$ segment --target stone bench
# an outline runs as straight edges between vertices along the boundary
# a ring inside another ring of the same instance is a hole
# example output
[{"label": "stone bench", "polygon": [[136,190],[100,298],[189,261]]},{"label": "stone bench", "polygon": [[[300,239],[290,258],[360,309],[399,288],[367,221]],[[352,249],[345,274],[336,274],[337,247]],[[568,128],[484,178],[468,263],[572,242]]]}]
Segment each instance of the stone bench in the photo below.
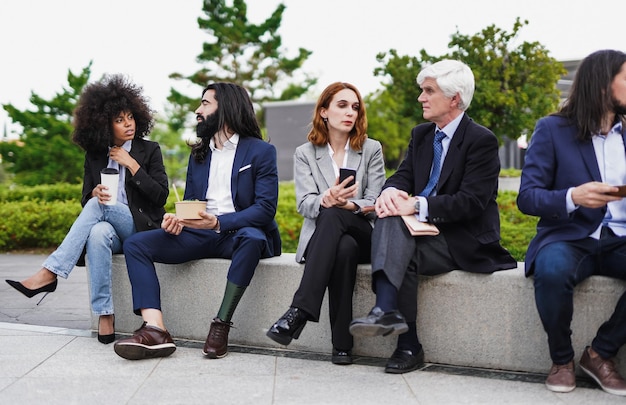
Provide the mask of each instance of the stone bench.
[{"label": "stone bench", "polygon": [[[532,280],[524,277],[523,262],[517,268],[486,275],[455,271],[439,276],[421,278],[418,295],[418,332],[425,349],[426,362],[512,371],[547,373],[551,365],[547,347],[547,339],[540,322],[535,305]],[[205,259],[177,265],[157,264],[165,323],[173,337],[204,342],[212,318],[217,314],[224,290],[230,260],[218,259]],[[253,279],[233,317],[234,327],[230,333],[229,344],[269,348],[285,348],[266,337],[265,332],[287,309],[299,284],[304,266],[295,262],[295,254],[284,254],[279,257],[261,260]],[[609,317],[626,286],[626,282],[595,275],[577,287],[574,301],[573,340],[577,362],[585,345],[590,343],[601,323]],[[116,330],[121,333],[131,333],[141,325],[141,318],[132,313],[131,290],[123,255],[115,255],[113,261],[113,292],[116,315]],[[287,349],[329,354],[332,348],[331,344],[327,301],[325,297],[320,323],[309,322],[298,340],[293,340]],[[360,265],[354,295],[354,316],[365,316],[374,304],[375,297],[370,288],[370,265]],[[387,358],[394,351],[396,337],[355,338],[354,355]],[[622,350],[618,356],[621,360],[620,371],[626,376],[626,351]],[[93,318],[92,325],[97,329],[97,318]]]}]

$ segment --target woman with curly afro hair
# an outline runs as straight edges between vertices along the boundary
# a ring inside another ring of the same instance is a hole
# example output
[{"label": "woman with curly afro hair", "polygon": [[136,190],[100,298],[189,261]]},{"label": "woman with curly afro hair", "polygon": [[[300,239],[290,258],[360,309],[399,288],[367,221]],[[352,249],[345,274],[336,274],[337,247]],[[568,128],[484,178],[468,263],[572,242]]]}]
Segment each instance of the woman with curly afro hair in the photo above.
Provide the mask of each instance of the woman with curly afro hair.
[{"label": "woman with curly afro hair", "polygon": [[[85,251],[89,274],[92,314],[99,316],[98,329],[98,340],[105,344],[115,341],[114,324],[114,312],[111,291],[111,273],[112,253],[122,253],[122,242],[136,232],[160,228],[169,189],[161,152],[158,143],[143,139],[150,133],[154,123],[152,112],[142,92],[142,88],[130,82],[121,74],[103,76],[103,80],[85,85],[74,113],[74,126],[73,141],[85,150],[84,177],[81,203],[83,208],[59,247],[46,259],[38,272],[22,282],[5,280],[13,287],[30,298],[42,292],[47,294],[56,290],[58,276],[67,278]],[[101,184],[101,171],[105,167],[119,170],[119,185],[115,205],[107,205],[111,198],[108,188]]]}]

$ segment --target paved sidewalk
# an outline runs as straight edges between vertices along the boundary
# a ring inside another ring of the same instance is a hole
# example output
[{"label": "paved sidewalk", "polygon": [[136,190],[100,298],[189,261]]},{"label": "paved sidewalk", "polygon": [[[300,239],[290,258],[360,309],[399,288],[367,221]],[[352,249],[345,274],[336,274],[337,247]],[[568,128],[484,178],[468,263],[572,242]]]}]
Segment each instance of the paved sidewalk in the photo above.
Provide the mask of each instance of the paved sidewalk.
[{"label": "paved sidewalk", "polygon": [[[401,375],[385,374],[381,366],[385,360],[358,358],[358,364],[343,367],[332,365],[327,356],[298,352],[269,350],[232,346],[229,355],[219,360],[205,360],[201,353],[202,342],[177,341],[178,350],[169,358],[138,361],[127,361],[115,355],[111,345],[101,345],[94,337],[91,325],[85,269],[77,267],[67,280],[60,280],[58,290],[44,299],[40,306],[35,305],[40,296],[29,299],[16,292],[4,282],[0,281],[0,404],[170,404],[440,404],[625,404],[626,399],[604,393],[588,381],[582,380],[574,393],[556,394],[547,390],[543,383],[545,376],[442,366],[429,364],[425,369]],[[45,256],[0,254],[0,278],[22,280],[38,269]]]}]

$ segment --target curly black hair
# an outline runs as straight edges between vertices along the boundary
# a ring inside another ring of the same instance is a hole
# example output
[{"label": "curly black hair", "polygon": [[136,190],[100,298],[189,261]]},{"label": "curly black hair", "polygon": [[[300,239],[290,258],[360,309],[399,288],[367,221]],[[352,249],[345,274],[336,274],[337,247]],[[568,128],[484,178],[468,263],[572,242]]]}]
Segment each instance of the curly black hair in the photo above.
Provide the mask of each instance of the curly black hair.
[{"label": "curly black hair", "polygon": [[113,143],[113,134],[112,125],[113,121],[120,113],[129,111],[133,114],[136,125],[136,132],[135,137],[142,138],[148,135],[154,126],[153,112],[149,106],[148,99],[144,96],[142,87],[132,83],[122,74],[104,75],[100,81],[88,84],[84,87],[75,110],[73,120],[74,129],[72,140],[87,152],[97,152],[106,151]]}]

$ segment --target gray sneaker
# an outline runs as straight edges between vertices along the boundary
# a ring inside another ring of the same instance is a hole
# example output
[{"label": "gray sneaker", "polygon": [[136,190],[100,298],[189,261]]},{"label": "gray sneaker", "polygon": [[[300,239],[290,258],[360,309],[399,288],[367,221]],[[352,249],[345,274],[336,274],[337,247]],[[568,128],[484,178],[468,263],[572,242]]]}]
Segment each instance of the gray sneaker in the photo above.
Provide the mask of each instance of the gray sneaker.
[{"label": "gray sneaker", "polygon": [[374,307],[366,317],[354,319],[349,326],[350,333],[355,336],[368,336],[366,337],[379,336],[398,335],[408,331],[408,326],[403,315],[397,310],[385,312],[379,307]]}]

